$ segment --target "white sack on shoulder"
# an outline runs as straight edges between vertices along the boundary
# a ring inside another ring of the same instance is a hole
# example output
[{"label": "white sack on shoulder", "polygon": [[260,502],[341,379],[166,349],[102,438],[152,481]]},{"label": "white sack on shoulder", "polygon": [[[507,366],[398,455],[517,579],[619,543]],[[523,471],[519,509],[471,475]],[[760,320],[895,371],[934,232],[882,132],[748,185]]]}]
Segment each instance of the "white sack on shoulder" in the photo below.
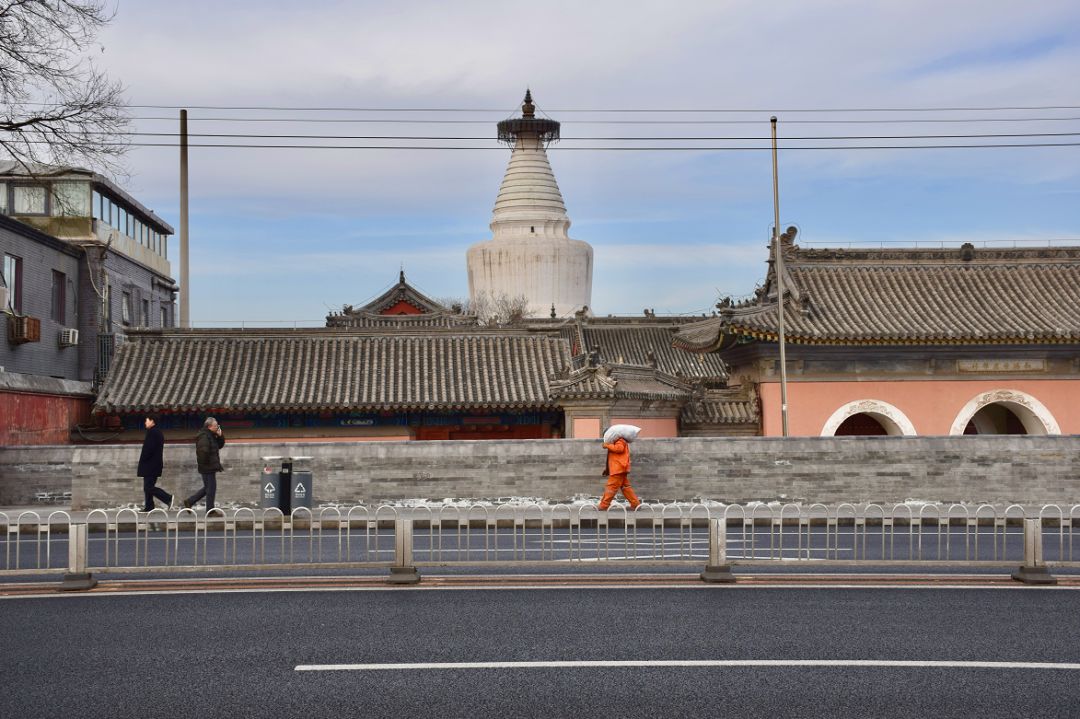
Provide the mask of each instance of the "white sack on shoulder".
[{"label": "white sack on shoulder", "polygon": [[608,428],[604,434],[603,443],[611,444],[620,437],[624,439],[628,442],[633,442],[638,436],[642,429],[634,425],[622,424],[616,424]]}]

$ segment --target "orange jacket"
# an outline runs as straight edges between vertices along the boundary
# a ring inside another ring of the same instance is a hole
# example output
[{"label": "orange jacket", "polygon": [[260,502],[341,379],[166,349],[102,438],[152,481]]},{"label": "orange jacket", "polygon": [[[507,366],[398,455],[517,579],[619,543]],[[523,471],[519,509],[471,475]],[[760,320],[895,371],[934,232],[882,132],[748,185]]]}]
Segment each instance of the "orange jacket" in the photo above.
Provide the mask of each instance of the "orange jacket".
[{"label": "orange jacket", "polygon": [[620,437],[615,442],[610,444],[604,443],[603,447],[608,450],[607,463],[609,475],[626,474],[629,472],[631,463],[629,446],[625,439]]}]

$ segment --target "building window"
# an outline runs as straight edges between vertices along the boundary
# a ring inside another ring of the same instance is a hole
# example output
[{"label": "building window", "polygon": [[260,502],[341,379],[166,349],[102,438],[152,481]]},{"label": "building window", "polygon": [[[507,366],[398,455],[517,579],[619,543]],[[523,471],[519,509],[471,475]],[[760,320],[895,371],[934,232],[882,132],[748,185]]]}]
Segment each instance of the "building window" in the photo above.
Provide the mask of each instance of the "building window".
[{"label": "building window", "polygon": [[56,216],[88,217],[91,215],[90,202],[91,197],[89,184],[85,182],[54,182],[52,188],[53,195],[52,214]]},{"label": "building window", "polygon": [[46,215],[46,192],[45,187],[37,185],[13,185],[12,199],[13,215]]},{"label": "building window", "polygon": [[22,259],[11,255],[4,255],[3,276],[4,283],[9,291],[8,305],[16,312],[22,312]]},{"label": "building window", "polygon": [[94,218],[99,220],[103,219],[102,208],[103,210],[103,196],[97,191],[93,189],[91,202],[92,208],[92,213]]},{"label": "building window", "polygon": [[8,188],[6,183],[0,183],[0,214],[7,214],[8,210]]},{"label": "building window", "polygon": [[150,319],[150,303],[148,299],[142,299],[141,326],[146,327],[150,327],[149,317]]},{"label": "building window", "polygon": [[132,321],[132,298],[130,292],[122,292],[122,305],[121,309],[122,315],[122,323],[125,325],[130,325]]},{"label": "building window", "polygon": [[168,310],[167,306],[163,305],[159,307],[160,311],[160,326],[164,328],[168,327]]},{"label": "building window", "polygon": [[50,318],[60,324],[65,324],[66,315],[65,310],[66,304],[66,275],[53,269],[52,275],[51,309]]}]

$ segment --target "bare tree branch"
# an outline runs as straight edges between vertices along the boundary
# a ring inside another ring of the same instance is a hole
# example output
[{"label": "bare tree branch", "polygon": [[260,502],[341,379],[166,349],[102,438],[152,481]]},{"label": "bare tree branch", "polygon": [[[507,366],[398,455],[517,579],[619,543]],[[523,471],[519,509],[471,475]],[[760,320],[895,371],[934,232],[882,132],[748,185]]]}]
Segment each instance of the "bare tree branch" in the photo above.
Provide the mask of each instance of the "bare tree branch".
[{"label": "bare tree branch", "polygon": [[111,80],[93,64],[90,53],[97,49],[96,35],[114,16],[103,0],[10,0],[0,3],[0,151],[33,174],[35,165],[81,165],[113,175],[124,175],[120,159],[127,150],[126,133],[130,123],[121,83]]}]

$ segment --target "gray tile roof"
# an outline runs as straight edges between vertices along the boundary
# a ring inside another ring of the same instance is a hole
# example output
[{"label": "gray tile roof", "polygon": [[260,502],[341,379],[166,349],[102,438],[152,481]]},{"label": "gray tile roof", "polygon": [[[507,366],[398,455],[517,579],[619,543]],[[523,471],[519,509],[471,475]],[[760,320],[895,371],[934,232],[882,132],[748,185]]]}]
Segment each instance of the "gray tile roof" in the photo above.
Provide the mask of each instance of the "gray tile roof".
[{"label": "gray tile roof", "polygon": [[359,410],[455,410],[477,408],[551,408],[548,379],[570,363],[567,344],[554,337],[501,332],[437,333],[421,335],[348,333],[323,329],[299,330],[134,330],[117,352],[94,409],[108,413],[155,411],[189,412],[230,411],[301,412]]},{"label": "gray tile roof", "polygon": [[699,425],[758,425],[760,421],[760,409],[756,397],[751,396],[743,387],[738,388],[710,389],[686,403],[681,414],[681,420],[684,424]]},{"label": "gray tile roof", "polygon": [[680,401],[689,399],[691,388],[674,377],[651,367],[615,364],[611,365],[590,366],[577,369],[551,383],[552,397],[558,400],[581,399],[634,399]]},{"label": "gray tile roof", "polygon": [[[889,250],[807,250],[789,244],[785,252],[785,331],[787,342],[810,344],[866,344],[1055,343],[1080,341],[1080,248]],[[741,337],[777,341],[778,319],[774,276],[771,270],[769,278],[755,301],[723,309],[720,316],[681,327],[674,340],[677,347],[695,351],[714,351]]]}]

